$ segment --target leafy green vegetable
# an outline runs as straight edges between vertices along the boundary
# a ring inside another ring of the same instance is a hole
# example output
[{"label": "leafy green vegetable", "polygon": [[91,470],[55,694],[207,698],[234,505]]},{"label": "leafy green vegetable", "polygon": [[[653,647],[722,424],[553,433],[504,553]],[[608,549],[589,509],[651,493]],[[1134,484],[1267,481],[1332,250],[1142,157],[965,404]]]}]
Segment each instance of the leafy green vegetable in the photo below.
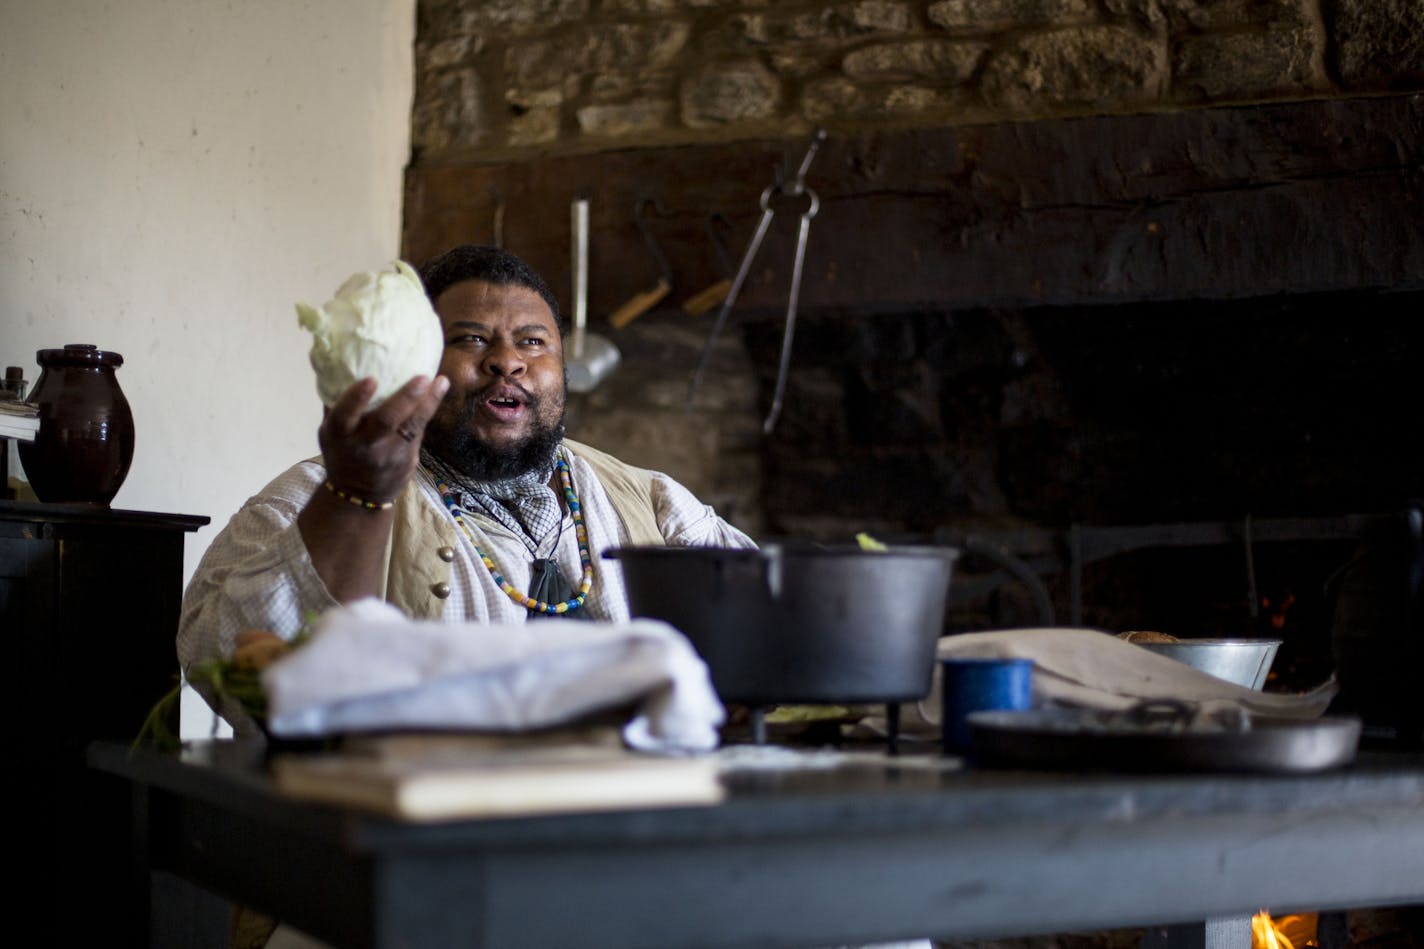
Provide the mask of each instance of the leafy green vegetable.
[{"label": "leafy green vegetable", "polygon": [[856,540],[862,550],[869,551],[888,551],[889,548],[884,544],[876,540],[867,533],[862,532],[856,534]]},{"label": "leafy green vegetable", "polygon": [[299,325],[314,334],[309,358],[317,377],[317,390],[324,404],[330,407],[351,384],[370,375],[379,385],[367,408],[373,409],[416,375],[436,375],[444,348],[443,329],[416,272],[405,262],[397,260],[392,271],[354,273],[337,291],[335,297],[319,308],[303,302],[296,303]]}]

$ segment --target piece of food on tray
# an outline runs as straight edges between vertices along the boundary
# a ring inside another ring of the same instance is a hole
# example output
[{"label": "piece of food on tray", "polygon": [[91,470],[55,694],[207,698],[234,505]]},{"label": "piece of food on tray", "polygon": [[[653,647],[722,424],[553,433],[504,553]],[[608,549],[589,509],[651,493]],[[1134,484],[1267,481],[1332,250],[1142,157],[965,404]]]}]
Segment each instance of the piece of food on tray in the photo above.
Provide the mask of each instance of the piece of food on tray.
[{"label": "piece of food on tray", "polygon": [[1179,641],[1177,637],[1157,631],[1145,631],[1139,630],[1119,633],[1118,637],[1129,642],[1138,643],[1174,643]]}]

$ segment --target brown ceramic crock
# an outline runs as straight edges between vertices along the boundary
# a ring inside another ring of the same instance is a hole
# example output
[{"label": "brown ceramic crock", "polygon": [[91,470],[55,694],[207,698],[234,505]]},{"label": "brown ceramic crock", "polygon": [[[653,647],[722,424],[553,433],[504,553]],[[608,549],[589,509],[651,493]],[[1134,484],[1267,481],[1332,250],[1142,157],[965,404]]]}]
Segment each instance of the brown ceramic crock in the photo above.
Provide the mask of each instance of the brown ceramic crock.
[{"label": "brown ceramic crock", "polygon": [[107,506],[122,485],[132,461],[135,439],[132,412],[114,372],[123,362],[123,357],[90,344],[67,344],[61,349],[38,350],[37,359],[42,371],[27,401],[39,405],[40,428],[33,442],[22,442],[17,446],[21,464],[38,500],[49,503],[85,503]]}]

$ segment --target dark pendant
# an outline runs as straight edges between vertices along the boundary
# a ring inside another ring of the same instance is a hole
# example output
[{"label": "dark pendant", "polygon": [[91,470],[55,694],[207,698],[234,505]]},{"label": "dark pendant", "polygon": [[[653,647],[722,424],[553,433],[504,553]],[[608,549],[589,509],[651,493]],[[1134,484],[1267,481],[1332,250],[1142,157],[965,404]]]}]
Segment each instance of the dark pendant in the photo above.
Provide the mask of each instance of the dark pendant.
[{"label": "dark pendant", "polygon": [[[528,597],[550,604],[555,604],[575,598],[575,592],[563,574],[557,562],[551,558],[535,559],[531,566],[531,583]],[[582,607],[559,614],[530,610],[530,618],[584,618],[584,612]]]}]

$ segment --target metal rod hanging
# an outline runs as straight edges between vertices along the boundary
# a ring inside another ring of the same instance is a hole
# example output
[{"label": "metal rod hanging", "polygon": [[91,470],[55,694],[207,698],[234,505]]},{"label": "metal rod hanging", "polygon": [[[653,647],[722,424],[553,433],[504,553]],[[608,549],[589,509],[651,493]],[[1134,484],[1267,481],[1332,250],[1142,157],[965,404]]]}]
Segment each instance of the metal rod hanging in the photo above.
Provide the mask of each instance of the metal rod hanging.
[{"label": "metal rod hanging", "polygon": [[819,210],[819,200],[815,192],[805,185],[805,177],[816,154],[827,135],[824,129],[817,129],[791,181],[784,185],[780,165],[776,170],[773,183],[763,190],[760,199],[762,214],[712,327],[690,384],[687,403],[689,408],[695,403],[713,347],[740,292],[776,211],[772,203],[774,198],[807,196],[810,204],[801,215],[785,320],[777,380],[770,410],[763,423],[763,433],[770,434],[780,415],[793,340],[806,245],[811,221]]}]

